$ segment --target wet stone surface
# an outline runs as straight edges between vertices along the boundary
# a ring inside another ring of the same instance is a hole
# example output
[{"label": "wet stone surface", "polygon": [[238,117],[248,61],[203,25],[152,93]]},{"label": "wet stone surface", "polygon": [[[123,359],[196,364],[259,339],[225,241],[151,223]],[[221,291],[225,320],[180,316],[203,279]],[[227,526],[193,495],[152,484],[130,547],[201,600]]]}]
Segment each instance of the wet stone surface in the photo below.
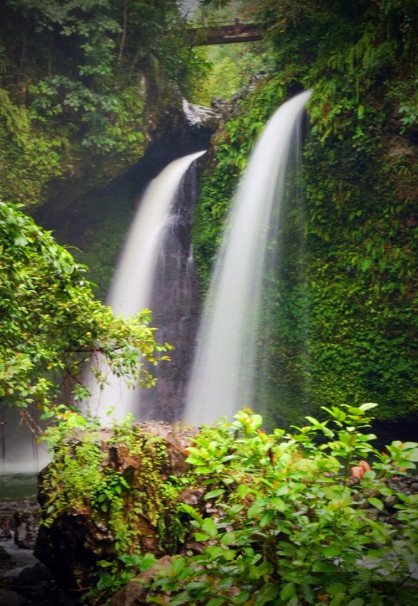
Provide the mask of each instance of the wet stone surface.
[{"label": "wet stone surface", "polygon": [[33,550],[38,530],[39,508],[36,498],[32,497],[21,501],[11,499],[0,503],[0,606],[77,606],[79,602],[78,598],[70,596],[58,587],[49,570],[34,557]]}]

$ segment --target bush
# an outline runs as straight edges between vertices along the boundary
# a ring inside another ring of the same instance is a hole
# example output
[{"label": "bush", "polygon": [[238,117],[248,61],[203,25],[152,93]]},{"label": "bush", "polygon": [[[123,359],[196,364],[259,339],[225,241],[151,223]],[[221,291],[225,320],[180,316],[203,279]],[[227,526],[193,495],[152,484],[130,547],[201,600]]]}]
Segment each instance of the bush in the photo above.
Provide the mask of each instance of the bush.
[{"label": "bush", "polygon": [[134,578],[147,589],[143,604],[198,605],[216,606],[233,604],[298,606],[328,604],[332,606],[383,606],[395,604],[416,604],[417,577],[414,557],[418,547],[418,496],[408,489],[408,474],[418,459],[418,444],[395,441],[382,453],[371,445],[376,435],[367,432],[370,422],[368,411],[376,405],[369,402],[358,407],[351,406],[324,408],[330,419],[323,421],[308,417],[309,425],[294,429],[292,435],[278,428],[269,436],[261,430],[262,417],[246,409],[238,413],[232,423],[221,422],[216,428],[204,427],[188,450],[188,463],[192,466],[186,480],[190,487],[205,487],[204,506],[179,503],[178,514],[190,531],[189,542],[182,547],[182,554],[160,564],[148,555],[144,566],[144,554],[130,554],[129,560],[119,557],[120,568],[111,575],[107,571],[98,589],[115,588],[117,578]]}]

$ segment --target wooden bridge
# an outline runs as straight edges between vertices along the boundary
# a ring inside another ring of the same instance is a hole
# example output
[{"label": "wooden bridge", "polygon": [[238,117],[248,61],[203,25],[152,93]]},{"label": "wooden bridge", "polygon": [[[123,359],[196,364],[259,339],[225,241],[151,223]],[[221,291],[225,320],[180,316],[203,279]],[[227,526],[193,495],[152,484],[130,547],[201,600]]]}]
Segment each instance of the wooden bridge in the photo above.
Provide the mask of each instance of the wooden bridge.
[{"label": "wooden bridge", "polygon": [[216,45],[258,41],[262,39],[262,31],[259,25],[255,24],[244,24],[237,21],[231,25],[222,25],[211,27],[196,28],[191,30],[190,34],[191,46]]}]

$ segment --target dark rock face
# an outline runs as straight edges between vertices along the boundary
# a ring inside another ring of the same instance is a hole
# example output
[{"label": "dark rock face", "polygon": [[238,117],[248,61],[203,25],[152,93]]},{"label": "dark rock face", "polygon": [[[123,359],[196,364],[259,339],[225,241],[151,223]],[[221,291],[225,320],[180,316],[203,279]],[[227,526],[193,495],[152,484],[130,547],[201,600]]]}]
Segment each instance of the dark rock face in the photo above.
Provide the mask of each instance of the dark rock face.
[{"label": "dark rock face", "polygon": [[0,504],[0,541],[12,542],[19,548],[31,550],[34,546],[37,534],[40,510],[34,498],[29,500],[17,501],[10,500]]},{"label": "dark rock face", "polygon": [[[118,215],[123,204],[122,198],[127,199],[129,207],[133,210],[137,201],[149,183],[153,179],[172,161],[185,155],[205,149],[209,146],[213,130],[203,125],[191,125],[186,122],[172,130],[168,130],[157,136],[147,149],[143,157],[128,171],[113,181],[105,188],[93,190],[78,196],[76,184],[69,184],[61,193],[59,198],[56,196],[36,211],[34,217],[37,222],[46,229],[53,230],[55,238],[62,244],[75,246],[83,250],[88,249],[94,240],[96,233],[105,221]],[[115,199],[120,202],[115,204]]]},{"label": "dark rock face", "polygon": [[8,578],[7,576],[0,579],[0,606],[79,606],[80,602],[77,596],[72,596],[66,593],[59,587],[46,567],[38,563],[36,565],[23,569],[21,573],[17,576]]},{"label": "dark rock face", "polygon": [[88,514],[78,513],[70,513],[59,516],[51,528],[40,527],[34,555],[47,566],[58,583],[71,591],[88,586],[91,581],[91,571],[97,568],[98,561],[108,559],[113,550],[113,537],[106,527],[94,522]]},{"label": "dark rock face", "polygon": [[146,598],[147,590],[141,582],[142,581],[146,581],[151,578],[157,569],[162,570],[165,566],[169,566],[171,562],[171,556],[164,556],[158,560],[156,564],[147,571],[143,573],[136,579],[131,581],[111,597],[110,602],[110,606],[139,606],[147,603]]},{"label": "dark rock face", "polygon": [[25,602],[25,598],[21,595],[16,592],[10,590],[4,589],[0,589],[0,606],[23,606]]},{"label": "dark rock face", "polygon": [[[212,129],[203,123],[191,124],[185,121],[174,130],[164,132],[150,145],[142,159],[127,173],[104,190],[92,192],[87,196],[74,200],[69,196],[60,201],[55,200],[38,210],[35,218],[45,228],[54,230],[54,236],[62,243],[72,245],[87,252],[97,246],[103,253],[94,252],[100,256],[101,269],[91,278],[100,286],[100,297],[104,297],[120,251],[135,210],[135,204],[151,180],[157,176],[163,168],[177,158],[205,149],[209,146]],[[196,275],[192,254],[191,241],[192,209],[197,202],[198,192],[197,168],[192,168],[184,178],[159,260],[152,304],[153,324],[159,328],[157,335],[158,341],[171,343],[175,349],[170,356],[171,362],[162,363],[157,371],[158,385],[141,399],[141,419],[172,421],[180,419],[183,411],[185,390],[194,348],[200,306]],[[103,241],[103,232],[110,233],[109,244]],[[94,265],[96,257],[88,258],[86,263]]]},{"label": "dark rock face", "polygon": [[0,505],[0,539],[5,547],[0,547],[0,606],[75,606],[79,604],[78,596],[69,596],[60,588],[49,570],[35,558],[31,549],[35,541],[38,528],[39,508],[35,501],[8,501]]},{"label": "dark rock face", "polygon": [[197,166],[193,165],[187,172],[183,179],[175,200],[171,217],[157,265],[151,306],[154,324],[158,326],[157,339],[161,342],[167,342],[174,346],[174,351],[170,352],[170,362],[162,362],[156,370],[157,386],[151,390],[142,391],[141,401],[145,403],[145,418],[171,422],[181,419],[184,405],[185,393],[194,352],[200,305],[200,301],[191,241],[192,211],[197,201],[198,191]]},{"label": "dark rock face", "polygon": [[19,547],[27,549],[33,549],[35,544],[38,522],[38,517],[37,513],[27,509],[25,510],[20,509],[13,514],[15,526],[14,537],[15,544]]}]

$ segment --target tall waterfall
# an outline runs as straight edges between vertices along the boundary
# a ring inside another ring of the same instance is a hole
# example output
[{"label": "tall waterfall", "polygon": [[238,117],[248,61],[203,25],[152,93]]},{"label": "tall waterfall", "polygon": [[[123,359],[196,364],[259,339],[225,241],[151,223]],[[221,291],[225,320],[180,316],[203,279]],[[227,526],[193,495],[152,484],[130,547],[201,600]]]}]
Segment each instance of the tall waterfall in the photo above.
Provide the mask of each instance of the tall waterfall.
[{"label": "tall waterfall", "polygon": [[255,379],[257,342],[265,262],[271,237],[276,236],[279,226],[281,208],[286,182],[290,155],[305,105],[312,93],[308,91],[294,97],[279,108],[267,124],[255,147],[247,168],[240,182],[227,222],[222,246],[217,259],[200,327],[197,348],[186,403],[184,419],[193,424],[210,423],[223,416],[231,417],[241,406],[251,406]]},{"label": "tall waterfall", "polygon": [[[205,152],[200,151],[173,161],[150,183],[144,194],[130,230],[106,301],[116,314],[127,316],[134,314],[144,308],[151,307],[151,300],[154,284],[154,278],[161,246],[166,229],[170,226],[172,206],[182,178],[192,163]],[[137,416],[141,417],[141,389],[131,390],[122,380],[108,371],[107,382],[102,390],[90,385],[91,396],[88,406],[89,413],[106,419],[106,409],[110,407],[114,418],[122,418],[129,412],[137,412]]]}]

